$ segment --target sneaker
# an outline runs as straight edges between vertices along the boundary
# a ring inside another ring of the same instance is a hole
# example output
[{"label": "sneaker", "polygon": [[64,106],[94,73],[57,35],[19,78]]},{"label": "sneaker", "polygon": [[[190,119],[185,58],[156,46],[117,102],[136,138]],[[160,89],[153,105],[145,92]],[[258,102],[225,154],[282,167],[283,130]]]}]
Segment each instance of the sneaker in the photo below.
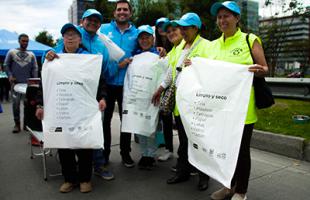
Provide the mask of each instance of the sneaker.
[{"label": "sneaker", "polygon": [[245,194],[243,194],[235,193],[231,199],[232,200],[246,200],[247,198]]},{"label": "sneaker", "polygon": [[221,188],[221,189],[217,191],[212,193],[211,195],[211,199],[216,200],[221,200],[232,197],[234,193],[233,190],[229,189],[225,187]]},{"label": "sneaker", "polygon": [[59,191],[62,193],[67,193],[72,191],[74,187],[73,183],[68,182],[64,182],[60,187]]},{"label": "sneaker", "polygon": [[134,162],[131,157],[129,153],[127,154],[122,155],[122,163],[123,163],[125,167],[130,168],[134,167],[135,163],[134,165]]},{"label": "sneaker", "polygon": [[83,193],[87,193],[92,191],[92,187],[91,182],[84,182],[80,183],[80,192]]},{"label": "sneaker", "polygon": [[113,180],[114,178],[114,176],[112,172],[110,171],[105,167],[102,167],[95,169],[94,172],[95,175],[99,176],[105,180]]},{"label": "sneaker", "polygon": [[164,154],[162,154],[162,155],[158,157],[158,161],[167,161],[168,159],[173,157],[173,153],[168,150],[165,150]]}]

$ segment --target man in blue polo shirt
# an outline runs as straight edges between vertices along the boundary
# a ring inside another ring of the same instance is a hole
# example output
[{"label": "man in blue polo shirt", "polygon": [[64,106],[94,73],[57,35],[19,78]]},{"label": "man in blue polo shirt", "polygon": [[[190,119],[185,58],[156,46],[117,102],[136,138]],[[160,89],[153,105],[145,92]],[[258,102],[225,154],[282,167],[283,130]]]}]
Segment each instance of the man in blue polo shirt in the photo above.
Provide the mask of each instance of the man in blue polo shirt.
[{"label": "man in blue polo shirt", "polygon": [[[109,159],[111,143],[111,121],[113,114],[115,103],[117,100],[119,111],[120,117],[122,116],[122,112],[123,90],[124,79],[128,65],[131,61],[132,53],[135,51],[137,43],[137,30],[135,26],[131,24],[130,19],[132,15],[132,7],[127,0],[120,0],[116,2],[116,6],[114,12],[114,16],[115,20],[101,26],[100,31],[107,36],[125,52],[125,54],[122,59],[118,62],[110,62],[110,67],[114,69],[117,68],[117,71],[114,76],[110,76],[106,78],[107,86],[107,106],[105,112],[103,125],[104,129],[104,141],[105,157],[108,162]],[[131,146],[131,133],[126,133],[122,132],[120,136],[120,146],[122,161],[125,166],[129,168],[134,166],[134,162],[130,156]]]}]

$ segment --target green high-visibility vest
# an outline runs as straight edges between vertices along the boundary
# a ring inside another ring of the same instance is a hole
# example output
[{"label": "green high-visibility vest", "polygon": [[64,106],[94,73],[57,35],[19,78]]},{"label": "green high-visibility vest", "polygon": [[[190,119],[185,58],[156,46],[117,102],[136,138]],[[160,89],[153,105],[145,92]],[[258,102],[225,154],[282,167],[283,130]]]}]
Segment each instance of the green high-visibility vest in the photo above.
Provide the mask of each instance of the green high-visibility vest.
[{"label": "green high-visibility vest", "polygon": [[[248,34],[242,32],[239,28],[233,36],[229,37],[224,40],[224,34],[219,38],[211,42],[211,48],[207,49],[206,55],[207,53],[210,60],[211,59],[220,60],[235,63],[247,65],[253,64],[253,61],[250,52],[249,48],[246,41],[246,35]],[[254,90],[253,86],[252,86],[247,114],[245,124],[249,124],[257,122],[257,115],[255,103],[255,97]],[[261,41],[255,34],[249,34],[249,42],[252,50],[252,48],[255,40],[257,40],[261,45]]]}]

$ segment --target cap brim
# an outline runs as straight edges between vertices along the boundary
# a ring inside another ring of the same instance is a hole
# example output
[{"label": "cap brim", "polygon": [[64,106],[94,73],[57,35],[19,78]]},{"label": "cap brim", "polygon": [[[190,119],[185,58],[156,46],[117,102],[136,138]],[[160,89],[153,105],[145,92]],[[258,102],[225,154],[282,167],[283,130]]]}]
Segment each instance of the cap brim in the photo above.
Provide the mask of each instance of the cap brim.
[{"label": "cap brim", "polygon": [[170,26],[177,27],[178,26],[177,22],[176,24],[174,19],[173,21],[168,22],[163,25],[162,28],[164,32],[167,32],[167,28]]},{"label": "cap brim", "polygon": [[72,29],[78,33],[80,35],[81,35],[80,31],[72,24],[67,24],[63,26],[61,30],[61,34],[63,35],[68,29]]},{"label": "cap brim", "polygon": [[101,15],[94,13],[92,14],[90,14],[83,17],[83,19],[88,17],[93,16],[97,17],[100,21],[101,22],[103,22],[103,18],[102,15]]},{"label": "cap brim", "polygon": [[173,24],[171,25],[176,26],[192,26],[192,24],[189,24],[182,20],[177,20],[171,23]]},{"label": "cap brim", "polygon": [[144,33],[148,33],[148,34],[153,36],[153,33],[151,33],[147,31],[144,30],[138,33],[138,36],[139,38],[140,34]]},{"label": "cap brim", "polygon": [[216,16],[219,9],[219,8],[223,7],[227,8],[221,3],[217,2],[218,3],[214,3],[211,8],[210,11],[212,16]]}]

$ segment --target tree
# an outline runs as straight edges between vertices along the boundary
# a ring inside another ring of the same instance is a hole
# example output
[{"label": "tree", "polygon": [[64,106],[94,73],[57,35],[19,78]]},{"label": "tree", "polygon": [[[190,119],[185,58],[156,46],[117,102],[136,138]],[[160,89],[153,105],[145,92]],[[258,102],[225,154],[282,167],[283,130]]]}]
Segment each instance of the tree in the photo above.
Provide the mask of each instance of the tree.
[{"label": "tree", "polygon": [[137,26],[144,24],[154,25],[156,20],[161,17],[167,17],[170,19],[178,19],[187,12],[194,12],[198,14],[202,20],[203,26],[201,31],[201,35],[206,38],[211,40],[219,37],[220,33],[216,26],[215,18],[210,16],[210,9],[213,3],[218,2],[215,0],[203,0],[199,1],[193,0],[183,0],[175,1],[171,0],[159,1],[142,0],[138,0],[136,6],[135,4],[136,10],[134,17],[134,21]]},{"label": "tree", "polygon": [[213,0],[199,0],[201,1],[193,0],[180,0],[181,13],[184,14],[187,12],[193,12],[197,13],[200,17],[202,21],[203,25],[201,32],[201,35],[206,38],[210,40],[216,39],[220,36],[220,32],[217,27],[216,24],[216,18],[210,15],[210,9],[213,4],[214,3],[219,1]]},{"label": "tree", "polygon": [[[113,18],[113,14],[115,7],[116,2],[110,2],[107,0],[95,0],[95,9],[102,13],[103,17],[103,22],[106,23],[110,22]],[[90,7],[88,8],[92,8],[94,7]],[[87,7],[86,9],[88,9]]]},{"label": "tree", "polygon": [[36,37],[35,35],[35,41],[36,41],[49,46],[52,47],[56,46],[55,45],[53,38],[54,37],[45,30],[44,30],[40,32],[39,33]]},{"label": "tree", "polygon": [[176,17],[175,13],[174,12],[176,11],[177,5],[174,1],[168,0],[165,2],[157,2],[146,0],[138,0],[136,5],[135,6],[136,9],[134,15],[133,20],[137,27],[138,26],[145,24],[151,25],[151,26],[155,25],[156,20],[161,17],[167,17],[171,19],[175,19]]}]

